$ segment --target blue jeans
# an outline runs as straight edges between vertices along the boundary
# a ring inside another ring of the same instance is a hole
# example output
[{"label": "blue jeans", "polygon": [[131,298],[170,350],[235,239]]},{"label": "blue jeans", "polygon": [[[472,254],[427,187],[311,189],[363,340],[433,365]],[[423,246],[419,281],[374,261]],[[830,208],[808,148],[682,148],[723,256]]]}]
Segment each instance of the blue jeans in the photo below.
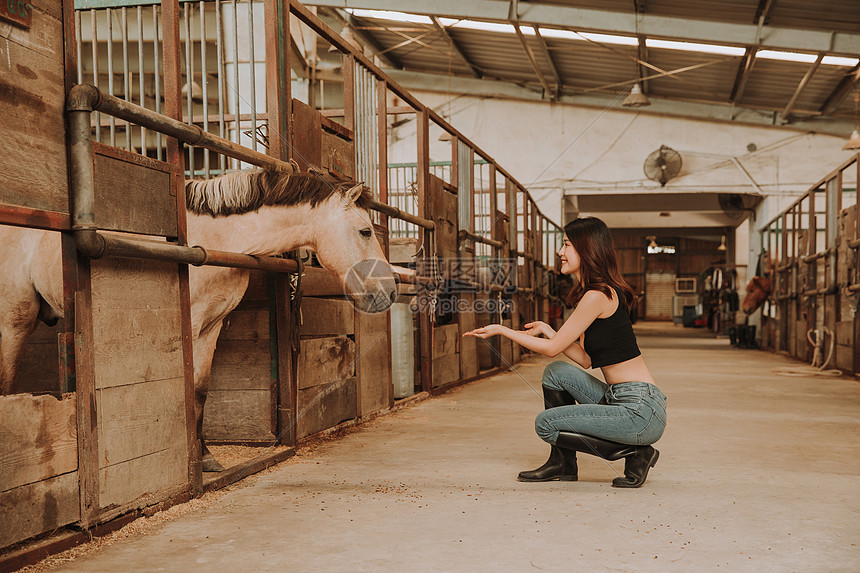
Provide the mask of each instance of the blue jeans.
[{"label": "blue jeans", "polygon": [[609,385],[572,364],[557,360],[545,367],[542,383],[546,388],[569,393],[576,401],[576,405],[560,406],[545,410],[538,415],[535,422],[536,432],[545,442],[556,444],[559,431],[575,432],[629,445],[647,445],[656,442],[663,434],[667,419],[666,410],[667,398],[654,384],[643,382],[628,382]]}]

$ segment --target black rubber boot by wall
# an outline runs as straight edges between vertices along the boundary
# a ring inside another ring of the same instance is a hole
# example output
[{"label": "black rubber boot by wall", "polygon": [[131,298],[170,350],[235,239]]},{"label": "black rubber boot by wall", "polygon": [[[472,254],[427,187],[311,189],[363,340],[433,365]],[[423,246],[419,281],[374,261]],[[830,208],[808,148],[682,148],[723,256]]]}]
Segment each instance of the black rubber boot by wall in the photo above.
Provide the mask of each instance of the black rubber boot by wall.
[{"label": "black rubber boot by wall", "polygon": [[[517,477],[517,481],[528,482],[541,482],[557,480],[562,481],[576,481],[578,477],[578,469],[575,452],[563,452],[557,446],[551,446],[551,451],[548,460],[541,466],[533,470],[520,472]],[[544,402],[547,409],[559,406],[576,404],[575,400],[568,392],[554,390],[543,387]]]}]

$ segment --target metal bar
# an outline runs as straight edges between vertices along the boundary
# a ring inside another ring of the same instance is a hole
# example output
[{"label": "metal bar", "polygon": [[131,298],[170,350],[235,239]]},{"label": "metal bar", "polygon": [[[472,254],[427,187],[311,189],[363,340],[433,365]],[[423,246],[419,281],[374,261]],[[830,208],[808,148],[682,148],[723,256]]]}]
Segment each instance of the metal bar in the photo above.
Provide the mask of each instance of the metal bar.
[{"label": "metal bar", "polygon": [[396,207],[382,203],[373,199],[370,203],[370,208],[384,214],[416,225],[428,230],[434,230],[435,224],[432,220],[407,213]]},{"label": "metal bar", "polygon": [[[186,93],[186,104],[187,108],[186,117],[190,119],[193,115],[193,103],[192,99],[193,91],[193,57],[192,50],[190,18],[189,14],[192,4],[188,3],[184,3],[183,8],[183,21],[185,33],[185,72],[186,79],[185,83]],[[192,145],[187,148],[188,164],[188,169],[191,177],[194,177],[195,169],[194,159],[195,151]]]},{"label": "metal bar", "polygon": [[458,234],[459,240],[464,240],[467,238],[477,242],[497,248],[501,248],[505,245],[503,242],[487,238],[481,235],[468,231],[464,229],[461,229]]},{"label": "metal bar", "polygon": [[[387,137],[387,83],[383,80],[379,80],[376,86],[377,91],[376,100],[376,130],[378,134],[377,141],[377,153],[376,176],[378,180],[379,190],[379,201],[383,204],[388,204],[389,200],[388,192],[387,165],[388,142]],[[388,228],[388,218],[383,214],[380,220],[381,224]],[[391,232],[389,228],[389,238]]]},{"label": "metal bar", "polygon": [[[236,143],[241,145],[241,125],[239,119],[241,108],[241,103],[239,77],[238,31],[237,8],[237,4],[236,0],[231,0],[232,12],[233,17],[232,21],[233,31],[233,75],[234,77],[233,92],[235,99],[235,129]],[[240,162],[235,168],[241,168]]]},{"label": "metal bar", "polygon": [[[108,93],[114,96],[113,79],[113,73],[114,69],[113,62],[113,37],[112,14],[112,9],[106,9],[107,29],[107,56],[108,78]],[[114,118],[110,118],[109,140],[111,146],[116,146],[115,138],[116,134],[116,128]]]},{"label": "metal bar", "polygon": [[[154,39],[153,43],[154,53],[154,63],[155,69],[154,78],[155,100],[155,111],[160,114],[161,110],[161,88],[160,79],[161,61],[159,55],[159,44],[160,46],[158,19],[159,6],[153,6],[153,23]],[[156,131],[156,155],[158,160],[162,160],[162,142],[161,138],[162,134]]]},{"label": "metal bar", "polygon": [[250,106],[252,118],[251,135],[252,139],[251,146],[253,150],[257,150],[257,138],[256,134],[257,124],[256,114],[257,112],[255,70],[256,64],[255,60],[254,19],[254,0],[248,0],[248,5],[249,55],[249,68],[250,77],[249,81],[250,87]]},{"label": "metal bar", "polygon": [[75,33],[76,48],[77,70],[77,84],[83,83],[82,45],[82,24],[81,11],[75,11],[74,14],[76,35]]},{"label": "metal bar", "polygon": [[[203,105],[203,130],[209,132],[208,119],[208,92],[206,46],[205,6],[204,0],[199,1],[199,20],[201,40],[201,82]],[[210,176],[210,152],[207,148],[203,150],[204,166],[204,177],[208,179]]]},{"label": "metal bar", "polygon": [[[121,7],[121,19],[122,25],[121,36],[123,60],[123,98],[132,102],[131,93],[130,70],[128,47],[128,20],[127,7]],[[132,151],[131,136],[131,127],[127,126],[125,130],[126,140],[126,151]]]},{"label": "metal bar", "polygon": [[[227,139],[225,136],[225,113],[224,80],[223,73],[224,65],[223,44],[222,40],[223,30],[223,21],[222,4],[221,0],[215,0],[216,12],[216,36],[217,64],[218,98],[219,120],[219,136],[223,139]],[[226,170],[226,156],[219,154],[219,168],[222,173]]]},{"label": "metal bar", "polygon": [[71,220],[78,250],[91,258],[114,257],[150,259],[197,265],[207,265],[287,272],[296,272],[299,266],[295,260],[264,257],[206,249],[200,246],[188,247],[180,245],[119,237],[115,235],[102,235],[98,233],[95,221],[95,206],[94,189],[95,183],[92,141],[90,137],[90,115],[99,103],[99,93],[89,86],[77,86],[69,92],[67,108],[69,119],[69,132],[72,191],[72,209]]},{"label": "metal bar", "polygon": [[90,93],[92,109],[147,127],[179,140],[187,144],[206,148],[216,152],[226,154],[245,162],[269,169],[292,173],[298,172],[297,166],[293,163],[284,162],[259,152],[248,149],[204,131],[200,127],[175,120],[121,99],[102,93],[93,86],[82,84],[72,89],[84,93]]},{"label": "metal bar", "polygon": [[[136,9],[138,41],[138,62],[139,84],[139,102],[141,107],[145,107],[144,92],[144,69],[143,46],[143,34],[142,7],[138,6]],[[141,149],[142,155],[147,156],[146,129],[141,126],[140,131]]]},{"label": "metal bar", "polygon": [[[98,78],[98,48],[97,50],[98,38],[97,15],[96,10],[90,10],[90,15],[92,34],[91,51],[91,55],[93,70],[93,84],[97,89],[99,85]],[[100,113],[95,113],[95,141],[101,141]]]}]

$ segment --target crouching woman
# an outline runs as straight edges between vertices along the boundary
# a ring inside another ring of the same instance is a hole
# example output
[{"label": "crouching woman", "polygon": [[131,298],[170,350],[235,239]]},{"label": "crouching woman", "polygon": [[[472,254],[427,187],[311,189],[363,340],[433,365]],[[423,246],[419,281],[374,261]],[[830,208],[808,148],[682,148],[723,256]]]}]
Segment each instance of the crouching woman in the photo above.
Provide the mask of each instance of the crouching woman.
[{"label": "crouching woman", "polygon": [[573,275],[574,285],[567,300],[575,309],[557,332],[544,322],[527,323],[524,331],[516,331],[496,323],[463,334],[480,338],[502,335],[532,351],[552,357],[563,353],[582,368],[601,368],[605,383],[571,363],[560,361],[551,363],[543,372],[542,387],[546,409],[536,417],[536,431],[551,447],[549,460],[537,469],[518,473],[518,480],[530,482],[557,480],[575,481],[578,477],[576,453],[582,452],[610,460],[625,459],[624,476],[613,479],[612,486],[622,488],[637,488],[644,484],[650,468],[656,464],[660,453],[652,446],[662,435],[666,425],[666,397],[655,384],[638,347],[629,314],[636,295],[618,271],[617,258],[608,228],[599,218],[585,217],[566,224],[564,241],[560,251],[562,273]]}]

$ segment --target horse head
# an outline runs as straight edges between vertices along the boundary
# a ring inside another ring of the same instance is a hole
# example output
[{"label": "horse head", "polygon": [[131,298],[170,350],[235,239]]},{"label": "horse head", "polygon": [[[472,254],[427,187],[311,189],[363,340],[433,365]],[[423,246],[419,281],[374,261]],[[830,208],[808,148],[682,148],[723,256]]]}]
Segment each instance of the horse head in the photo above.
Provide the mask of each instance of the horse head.
[{"label": "horse head", "polygon": [[768,299],[772,291],[772,286],[771,279],[766,277],[755,276],[750,281],[747,287],[747,293],[742,305],[742,310],[746,315],[750,315],[762,305],[764,301]]},{"label": "horse head", "polygon": [[319,234],[315,247],[316,255],[324,267],[335,274],[360,311],[371,313],[383,312],[392,305],[397,296],[397,288],[394,276],[375,233],[365,202],[366,198],[364,184],[358,183],[344,189],[342,193],[335,193],[317,207],[325,210],[323,231]]}]

